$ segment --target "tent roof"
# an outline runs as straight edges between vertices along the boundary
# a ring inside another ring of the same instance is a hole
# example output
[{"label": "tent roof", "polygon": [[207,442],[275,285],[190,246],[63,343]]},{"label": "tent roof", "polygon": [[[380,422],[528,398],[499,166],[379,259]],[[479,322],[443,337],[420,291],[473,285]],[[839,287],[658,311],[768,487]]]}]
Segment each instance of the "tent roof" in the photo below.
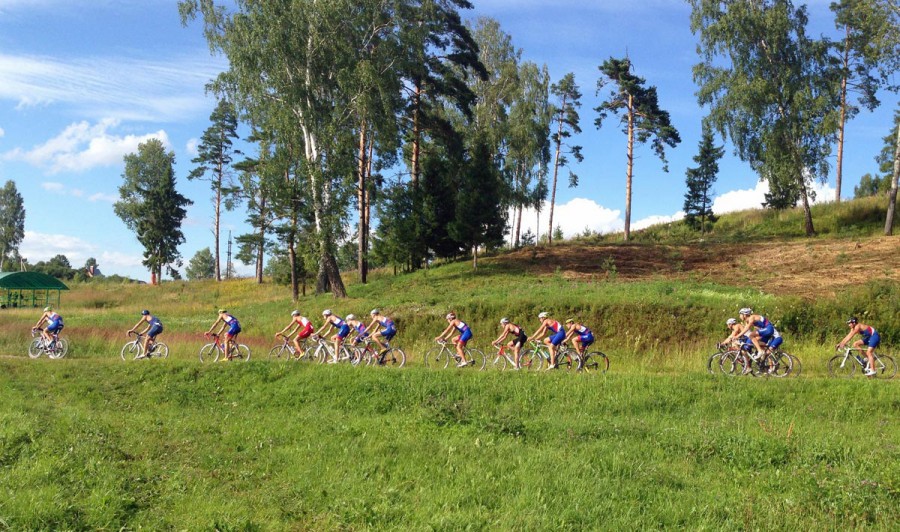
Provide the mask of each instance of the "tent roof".
[{"label": "tent roof", "polygon": [[0,289],[46,290],[68,290],[69,288],[63,283],[54,277],[38,272],[6,272],[0,274]]}]

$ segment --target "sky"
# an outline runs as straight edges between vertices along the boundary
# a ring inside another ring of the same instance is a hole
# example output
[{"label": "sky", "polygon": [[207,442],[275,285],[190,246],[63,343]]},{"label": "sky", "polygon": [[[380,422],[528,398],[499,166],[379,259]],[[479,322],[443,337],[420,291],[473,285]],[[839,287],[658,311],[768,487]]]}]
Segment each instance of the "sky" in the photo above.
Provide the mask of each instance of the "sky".
[{"label": "sky", "polygon": [[[186,241],[179,249],[186,263],[200,249],[213,246],[213,211],[208,183],[187,180],[200,136],[207,127],[216,99],[205,92],[205,84],[228,67],[226,58],[211,54],[198,23],[181,26],[176,0],[0,0],[0,184],[12,179],[25,200],[25,237],[19,252],[33,264],[62,253],[78,268],[90,257],[96,258],[102,271],[148,281],[140,244],[113,211],[124,167],[123,157],[149,138],[158,138],[175,154],[178,191],[193,200],[183,227]],[[667,148],[668,174],[648,146],[636,149],[632,207],[633,229],[681,218],[687,168],[695,166],[704,109],[697,104],[691,70],[697,62],[696,39],[689,29],[689,7],[681,0],[473,0],[474,9],[464,13],[465,18],[494,17],[523,54],[521,59],[548,66],[553,82],[572,71],[583,95],[580,111],[582,133],[572,140],[583,147],[584,162],[571,166],[581,182],[574,190],[560,182],[555,217],[567,237],[589,229],[604,233],[622,230],[625,204],[626,139],[613,116],[598,130],[593,126],[597,108],[605,93],[597,94],[598,66],[609,57],[630,57],[637,75],[657,87],[661,108],[667,110],[683,141],[675,148]],[[881,92],[882,106],[872,113],[864,111],[847,126],[842,197],[850,197],[861,175],[878,171],[874,160],[890,130],[898,96]],[[747,165],[734,156],[732,145],[725,143],[726,155],[721,161],[713,208],[718,213],[758,207],[767,188]],[[828,0],[809,1],[810,33],[835,36]],[[230,229],[235,236],[248,231],[241,209],[223,215],[222,257]],[[818,200],[834,198],[834,168],[827,184],[818,187]],[[524,228],[535,228],[536,214],[527,215]],[[546,207],[540,218],[540,234],[546,231]],[[238,274],[251,274],[251,268],[236,263]]]}]

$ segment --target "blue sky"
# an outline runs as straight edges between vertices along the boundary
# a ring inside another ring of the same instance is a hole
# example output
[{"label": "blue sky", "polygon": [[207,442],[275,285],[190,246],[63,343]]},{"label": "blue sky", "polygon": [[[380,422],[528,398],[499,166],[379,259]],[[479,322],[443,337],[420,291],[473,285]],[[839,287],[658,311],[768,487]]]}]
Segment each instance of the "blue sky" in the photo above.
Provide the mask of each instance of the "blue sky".
[{"label": "blue sky", "polygon": [[[179,20],[176,0],[0,0],[0,182],[15,181],[26,205],[26,239],[19,251],[33,263],[63,252],[76,267],[95,256],[104,271],[146,279],[139,243],[112,211],[124,165],[121,159],[148,138],[159,138],[175,153],[180,192],[194,200],[183,229],[188,240],[180,249],[186,261],[199,249],[212,245],[212,210],[207,183],[187,181],[197,140],[208,125],[215,100],[205,94],[204,84],[227,66],[224,58],[212,56],[197,24],[183,29]],[[583,147],[585,161],[572,167],[582,180],[575,190],[562,185],[557,196],[557,218],[567,234],[579,233],[586,227],[605,232],[621,229],[624,210],[625,137],[612,119],[598,132],[594,127],[598,67],[606,58],[629,55],[639,76],[658,88],[661,107],[668,111],[683,140],[677,148],[667,150],[669,174],[647,147],[636,152],[632,222],[637,227],[678,217],[683,203],[685,169],[693,165],[704,110],[697,106],[691,68],[697,61],[694,36],[689,32],[689,8],[682,0],[586,1],[564,0],[474,0],[475,8],[466,18],[485,16],[497,19],[527,60],[548,65],[553,81],[572,71],[583,94],[581,113],[582,134],[574,140]],[[874,158],[890,128],[897,95],[882,93],[882,106],[873,113],[863,112],[847,126],[843,196],[850,196],[861,175],[878,170]],[[727,145],[717,184],[715,210],[722,211],[759,206],[764,189],[748,166],[735,158]],[[809,2],[812,32],[834,34],[827,1]],[[224,231],[245,232],[243,212],[225,213]],[[820,199],[833,197],[833,174],[820,193]]]}]

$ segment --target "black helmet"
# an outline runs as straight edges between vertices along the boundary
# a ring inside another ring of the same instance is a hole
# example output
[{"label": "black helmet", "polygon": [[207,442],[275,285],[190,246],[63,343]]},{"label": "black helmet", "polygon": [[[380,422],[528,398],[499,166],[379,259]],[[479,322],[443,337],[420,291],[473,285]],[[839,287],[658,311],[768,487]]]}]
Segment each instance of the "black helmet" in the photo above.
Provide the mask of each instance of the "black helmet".
[{"label": "black helmet", "polygon": [[142,315],[146,316],[150,314],[149,310],[144,309],[141,313]]},{"label": "black helmet", "polygon": [[852,324],[854,325],[858,323],[858,318],[855,316],[851,316],[847,321],[846,323],[848,324]]}]

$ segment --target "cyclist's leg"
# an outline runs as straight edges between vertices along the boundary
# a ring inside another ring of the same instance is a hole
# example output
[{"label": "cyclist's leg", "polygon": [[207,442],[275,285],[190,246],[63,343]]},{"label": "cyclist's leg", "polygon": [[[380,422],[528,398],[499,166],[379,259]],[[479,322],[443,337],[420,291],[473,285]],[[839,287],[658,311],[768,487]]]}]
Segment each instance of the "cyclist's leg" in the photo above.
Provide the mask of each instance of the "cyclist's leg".
[{"label": "cyclist's leg", "polygon": [[547,369],[552,369],[556,367],[557,362],[556,361],[556,347],[553,343],[550,337],[544,338],[543,343],[547,346],[550,357],[550,364]]}]

